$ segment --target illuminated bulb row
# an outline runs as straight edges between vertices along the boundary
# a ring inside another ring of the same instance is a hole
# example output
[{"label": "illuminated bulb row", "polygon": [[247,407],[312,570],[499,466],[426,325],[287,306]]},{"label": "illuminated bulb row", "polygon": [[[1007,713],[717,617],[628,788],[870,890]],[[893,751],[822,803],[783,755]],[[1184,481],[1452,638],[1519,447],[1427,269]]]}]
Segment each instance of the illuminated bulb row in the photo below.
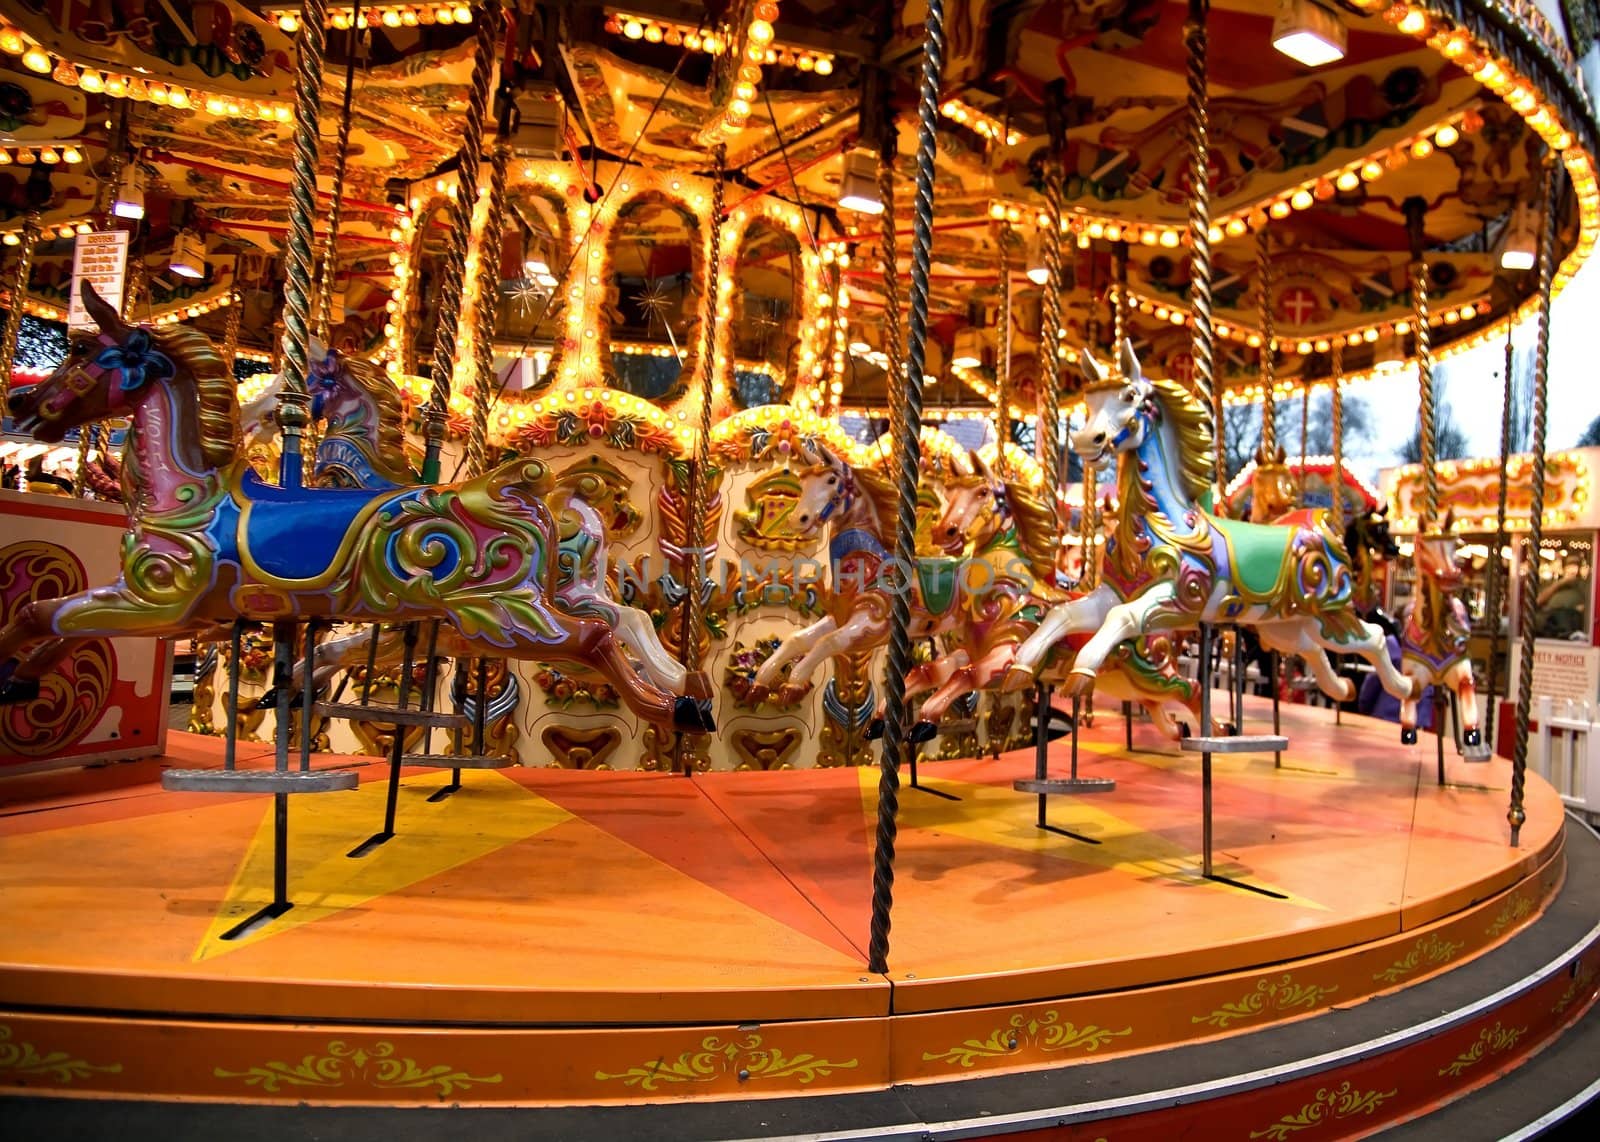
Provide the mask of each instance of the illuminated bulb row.
[{"label": "illuminated bulb row", "polygon": [[967,127],[987,139],[1001,141],[1010,146],[1014,146],[1025,138],[1021,132],[1007,129],[1002,121],[956,98],[949,98],[941,104],[939,110],[943,116],[960,125]]},{"label": "illuminated bulb row", "polygon": [[0,52],[20,56],[24,67],[40,75],[46,75],[64,86],[77,87],[90,94],[100,94],[184,110],[202,106],[213,116],[289,123],[293,116],[292,106],[284,103],[207,93],[197,89],[147,78],[136,74],[127,74],[77,65],[48,51],[14,26],[0,21]]},{"label": "illuminated bulb row", "polygon": [[388,257],[394,276],[390,297],[385,304],[384,346],[381,355],[385,369],[392,378],[400,374],[404,357],[403,344],[405,317],[407,311],[410,271],[404,260],[410,247],[415,227],[412,214],[408,212],[401,215],[389,236],[395,248]]},{"label": "illuminated bulb row", "polygon": [[182,304],[155,314],[152,320],[157,325],[170,325],[197,318],[232,305],[234,301],[232,290],[230,290],[217,298],[204,302],[188,304]]},{"label": "illuminated bulb row", "polygon": [[64,163],[68,165],[75,165],[83,162],[84,156],[78,146],[68,143],[57,145],[46,144],[27,147],[0,147],[0,166],[13,164],[28,165],[39,163],[54,165]]},{"label": "illuminated bulb row", "polygon": [[[1184,239],[1183,229],[1154,225],[1140,225],[1075,210],[1063,216],[1061,226],[1062,234],[1073,234],[1081,247],[1086,247],[1091,240],[1100,239],[1176,249]],[[1016,224],[1031,216],[1037,226],[1047,225],[1047,215],[1017,203],[995,200],[989,206],[989,218]]]},{"label": "illuminated bulb row", "polygon": [[[353,24],[360,29],[380,26],[391,28],[457,24],[466,25],[472,22],[471,8],[464,4],[403,4],[399,5],[352,5],[331,9],[325,17],[325,26],[341,30],[349,29]],[[287,34],[297,34],[301,25],[299,9],[269,7],[265,13],[275,19],[279,28]]]},{"label": "illuminated bulb row", "polygon": [[[697,27],[652,17],[615,13],[609,15],[604,26],[607,32],[633,40],[642,40],[720,56],[729,50],[734,40],[724,29],[704,33]],[[746,55],[751,62],[773,66],[793,67],[826,76],[834,71],[835,57],[830,53],[803,48],[775,45],[773,24],[777,21],[778,4],[771,0],[757,3],[747,37]]]},{"label": "illuminated bulb row", "polygon": [[[71,238],[78,234],[88,234],[93,228],[91,222],[85,218],[45,225],[40,228],[40,240],[47,240],[58,237],[63,238]],[[21,244],[22,229],[18,228],[0,232],[0,242],[7,246],[17,246]]]}]

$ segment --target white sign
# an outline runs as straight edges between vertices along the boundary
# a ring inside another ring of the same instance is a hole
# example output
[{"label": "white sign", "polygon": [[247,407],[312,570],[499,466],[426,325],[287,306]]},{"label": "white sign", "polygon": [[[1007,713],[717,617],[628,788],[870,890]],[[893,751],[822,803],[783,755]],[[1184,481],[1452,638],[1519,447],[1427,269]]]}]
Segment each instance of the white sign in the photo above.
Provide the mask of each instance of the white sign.
[{"label": "white sign", "polygon": [[99,327],[84,307],[81,296],[81,283],[87,281],[119,314],[122,310],[125,286],[129,236],[127,231],[114,230],[77,235],[75,246],[67,325],[69,332],[84,329],[94,330]]},{"label": "white sign", "polygon": [[[1549,697],[1556,700],[1569,699],[1578,702],[1593,703],[1600,699],[1600,649],[1581,643],[1537,638],[1534,648],[1532,698]],[[1511,697],[1515,698],[1519,676],[1520,647],[1513,644],[1510,655]]]}]

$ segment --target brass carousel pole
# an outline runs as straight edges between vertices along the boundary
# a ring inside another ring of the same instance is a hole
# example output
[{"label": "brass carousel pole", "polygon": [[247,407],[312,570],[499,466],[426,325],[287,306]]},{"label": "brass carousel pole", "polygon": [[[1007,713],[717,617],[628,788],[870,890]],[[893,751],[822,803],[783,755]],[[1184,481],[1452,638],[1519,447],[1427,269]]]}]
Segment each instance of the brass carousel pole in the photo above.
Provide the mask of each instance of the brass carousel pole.
[{"label": "brass carousel pole", "polygon": [[1511,846],[1518,847],[1525,818],[1524,799],[1538,588],[1538,562],[1543,536],[1543,514],[1545,491],[1548,363],[1550,312],[1554,266],[1554,246],[1559,232],[1557,196],[1563,171],[1555,152],[1547,151],[1544,158],[1543,216],[1539,242],[1537,336],[1534,361],[1532,435],[1530,442],[1533,466],[1527,547],[1530,567],[1521,584],[1519,614],[1520,655],[1514,743],[1508,814]]},{"label": "brass carousel pole", "polygon": [[[711,203],[705,318],[702,323],[700,405],[694,457],[689,469],[689,533],[686,551],[694,562],[685,570],[688,593],[685,605],[681,658],[691,677],[702,668],[700,640],[704,625],[705,555],[715,541],[715,534],[708,534],[710,446],[714,395],[715,351],[718,338],[720,299],[721,228],[724,222],[726,145],[718,143],[714,149],[714,179]],[[678,732],[674,739],[673,768],[691,774],[694,765],[685,755],[684,733]]]},{"label": "brass carousel pole", "polygon": [[330,339],[332,302],[336,265],[336,242],[342,215],[342,201],[347,165],[352,118],[354,85],[361,30],[356,23],[352,21],[346,41],[347,58],[340,118],[336,147],[328,231],[324,246],[318,292],[317,335],[326,348]]},{"label": "brass carousel pole", "polygon": [[1213,270],[1210,245],[1209,126],[1206,22],[1209,14],[1209,0],[1190,0],[1183,35],[1187,53],[1187,68],[1191,190],[1188,223],[1190,265],[1192,385],[1201,403],[1212,410],[1215,451],[1214,461],[1215,507],[1220,510],[1222,492],[1225,486],[1225,461],[1223,453],[1224,420],[1220,388],[1215,383],[1214,362],[1215,336],[1212,311]]},{"label": "brass carousel pole", "polygon": [[920,477],[921,384],[926,358],[939,86],[945,47],[945,0],[929,0],[924,29],[923,54],[918,110],[918,137],[907,351],[900,422],[894,441],[893,469],[898,496],[895,560],[902,587],[892,595],[888,660],[885,671],[886,723],[880,770],[869,943],[869,971],[886,973],[893,892],[900,764],[909,747],[905,679],[913,660],[909,633],[910,601],[905,581],[915,563],[916,510]]},{"label": "brass carousel pole", "polygon": [[482,140],[495,55],[504,13],[499,0],[473,5],[475,35],[472,80],[458,158],[458,191],[450,210],[450,237],[440,279],[438,302],[439,311],[431,369],[431,391],[423,412],[425,452],[421,477],[425,485],[440,481],[440,455],[443,448],[457,347],[457,326],[460,320],[466,256],[474,207],[479,191]]},{"label": "brass carousel pole", "polygon": [[881,239],[885,304],[885,351],[889,364],[886,386],[889,412],[891,439],[897,439],[905,384],[904,349],[895,216],[894,165],[898,155],[898,137],[892,110],[886,106],[884,114],[885,128],[881,144],[878,174],[879,189],[884,208]]},{"label": "brass carousel pole", "polygon": [[493,150],[486,217],[479,253],[474,335],[475,355],[475,375],[473,393],[473,419],[466,448],[467,471],[473,476],[485,474],[491,467],[488,445],[488,428],[498,380],[494,363],[494,340],[497,322],[497,301],[500,284],[500,257],[503,244],[505,206],[510,148],[501,142]]},{"label": "brass carousel pole", "polygon": [[1269,231],[1264,227],[1257,233],[1257,265],[1259,320],[1261,328],[1261,344],[1259,358],[1259,374],[1262,390],[1260,447],[1257,459],[1258,465],[1274,463],[1277,451],[1276,400],[1276,342],[1271,295],[1272,281],[1271,241]]},{"label": "brass carousel pole", "polygon": [[1515,322],[1507,321],[1496,521],[1494,545],[1489,558],[1485,613],[1490,625],[1490,639],[1486,681],[1486,699],[1490,708],[1489,716],[1483,719],[1487,741],[1492,745],[1498,728],[1497,694],[1499,679],[1498,659],[1501,645],[1501,614],[1507,569],[1502,558],[1507,541],[1506,523],[1513,387],[1514,347]]},{"label": "brass carousel pole", "polygon": [[1011,435],[1010,407],[1012,396],[1012,307],[1013,303],[1012,270],[1009,244],[1013,232],[1009,222],[1001,221],[999,232],[1001,291],[1001,312],[999,325],[1000,349],[1000,367],[996,395],[997,471],[1004,476],[1008,471],[1007,445]]},{"label": "brass carousel pole", "polygon": [[283,372],[284,384],[277,411],[282,438],[279,479],[283,487],[299,487],[303,481],[302,436],[309,419],[308,380],[311,308],[313,300],[313,239],[318,159],[318,138],[325,34],[326,0],[303,0],[299,32],[294,143],[294,171],[290,193],[289,227],[286,237],[285,339]]},{"label": "brass carousel pole", "polygon": [[1345,514],[1343,472],[1343,345],[1336,341],[1332,347],[1331,413],[1332,423],[1332,453],[1333,471],[1331,480],[1332,500],[1330,511],[1330,523],[1335,535],[1344,535],[1346,521]]}]

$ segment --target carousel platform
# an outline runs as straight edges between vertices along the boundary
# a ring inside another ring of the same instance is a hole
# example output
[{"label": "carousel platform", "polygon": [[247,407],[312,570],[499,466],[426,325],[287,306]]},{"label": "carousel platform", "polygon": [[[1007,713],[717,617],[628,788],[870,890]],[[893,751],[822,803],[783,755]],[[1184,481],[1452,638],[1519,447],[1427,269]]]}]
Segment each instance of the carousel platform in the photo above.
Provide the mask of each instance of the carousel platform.
[{"label": "carousel platform", "polygon": [[[1085,771],[1118,780],[1111,795],[1051,799],[1050,822],[1099,844],[1035,828],[1035,800],[1010,788],[1032,769],[1032,752],[923,765],[925,791],[903,790],[889,974],[866,970],[875,770],[667,775],[520,769],[467,773],[461,793],[429,803],[445,777],[433,770],[406,773],[396,838],[358,859],[345,855],[381,821],[384,767],[369,759],[322,756],[316,764],[357,768],[358,790],[292,801],[289,913],[230,941],[222,935],[271,898],[270,798],[162,792],[161,767],[220,764],[220,741],[174,733],[163,758],[0,783],[0,1090],[14,1094],[255,1104],[546,1106],[517,1130],[617,1137],[625,1116],[651,1103],[651,1137],[766,1137],[851,1127],[838,1136],[1170,1137],[1176,1120],[1238,1123],[1248,1137],[1347,1136],[1413,1118],[1508,1073],[1582,1018],[1600,988],[1600,841],[1564,818],[1558,795],[1530,774],[1521,848],[1506,845],[1506,763],[1449,764],[1450,785],[1436,785],[1431,739],[1402,748],[1396,727],[1290,706],[1285,760],[1237,754],[1216,759],[1216,871],[1248,887],[1201,878],[1199,762],[1140,727],[1129,751],[1117,717],[1085,732]],[[271,764],[266,744],[240,750],[249,765]]]}]

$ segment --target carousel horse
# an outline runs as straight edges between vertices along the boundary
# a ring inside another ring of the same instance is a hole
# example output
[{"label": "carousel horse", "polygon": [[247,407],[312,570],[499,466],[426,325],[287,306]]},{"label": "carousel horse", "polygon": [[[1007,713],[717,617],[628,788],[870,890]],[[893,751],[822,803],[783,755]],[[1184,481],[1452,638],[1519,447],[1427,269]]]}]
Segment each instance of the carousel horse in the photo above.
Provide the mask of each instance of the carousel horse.
[{"label": "carousel horse", "polygon": [[[872,650],[888,642],[891,596],[897,588],[893,550],[898,495],[890,479],[869,469],[854,469],[821,445],[801,448],[802,467],[795,473],[801,490],[789,515],[805,536],[824,524],[830,525],[829,555],[833,585],[824,617],[785,639],[756,672],[751,692],[755,700],[775,698],[779,704],[794,704],[806,693],[811,677],[822,663],[836,656]],[[912,621],[909,633],[912,639],[935,637],[954,630],[966,615],[1006,605],[1007,590],[1022,591],[1034,578],[1020,563],[990,568],[995,577],[984,583],[974,583],[965,560],[954,556],[918,556],[904,589],[909,590]],[[786,680],[783,668],[793,661]]]},{"label": "carousel horse", "polygon": [[308,619],[362,623],[447,620],[477,654],[580,663],[605,675],[637,717],[689,733],[712,730],[709,703],[662,690],[637,673],[606,621],[563,614],[555,604],[560,538],[547,499],[555,484],[545,464],[523,457],[463,483],[375,491],[271,486],[260,480],[242,457],[234,379],[208,338],[190,329],[130,326],[85,282],[82,296],[100,334],[76,338],[64,363],[48,378],[9,397],[9,409],[21,428],[48,442],[59,441],[70,428],[110,416],[129,416],[133,423],[124,457],[130,489],[130,530],[123,547],[123,574],[114,585],[25,605],[0,635],[0,681],[5,701],[27,700],[69,639],[127,636],[170,637],[230,622]]},{"label": "carousel horse", "polygon": [[1270,453],[1263,444],[1256,452],[1256,467],[1252,475],[1251,488],[1250,522],[1261,524],[1282,522],[1282,517],[1294,510],[1297,502],[1293,475],[1286,463],[1286,453],[1281,446]]},{"label": "carousel horse", "polygon": [[1201,498],[1210,495],[1213,439],[1207,410],[1177,381],[1145,378],[1128,342],[1122,342],[1120,378],[1085,353],[1087,421],[1072,437],[1073,448],[1090,464],[1118,455],[1119,524],[1107,543],[1102,583],[1087,595],[1053,608],[1021,647],[1003,685],[1009,690],[1030,687],[1050,649],[1074,633],[1095,632],[1075,657],[1067,682],[1068,693],[1085,693],[1115,647],[1143,635],[1196,628],[1203,623],[1251,624],[1267,648],[1304,657],[1322,691],[1338,702],[1353,698],[1353,685],[1335,672],[1326,652],[1357,653],[1373,665],[1388,692],[1402,699],[1421,689],[1400,674],[1388,656],[1383,631],[1361,620],[1354,609],[1348,556],[1319,513],[1315,527],[1261,525],[1219,518],[1204,509]]},{"label": "carousel horse", "polygon": [[[1468,611],[1456,594],[1464,577],[1457,559],[1458,538],[1452,533],[1453,513],[1447,515],[1440,531],[1419,536],[1414,544],[1419,591],[1402,612],[1401,634],[1402,672],[1420,686],[1444,687],[1456,693],[1462,726],[1462,744],[1469,752],[1468,760],[1487,760],[1487,756],[1473,757],[1470,752],[1481,752],[1481,736],[1472,663],[1467,651],[1471,627]],[[1409,698],[1401,703],[1402,744],[1417,743],[1417,698]]]},{"label": "carousel horse", "polygon": [[1374,510],[1356,512],[1347,525],[1344,538],[1354,574],[1354,604],[1362,617],[1382,627],[1389,637],[1399,637],[1401,625],[1381,608],[1377,572],[1382,563],[1399,558],[1399,548],[1391,535],[1386,504]]},{"label": "carousel horse", "polygon": [[[1054,569],[1051,534],[1055,525],[1052,513],[1024,487],[1004,480],[976,455],[969,470],[960,471],[945,484],[946,509],[933,528],[933,536],[945,544],[947,553],[1010,566],[1020,562],[1046,582]],[[992,688],[1008,671],[1019,645],[1036,627],[1049,602],[1027,588],[1009,609],[997,609],[992,617],[970,616],[955,632],[956,651],[908,673],[906,688],[909,696],[937,687],[922,705],[908,737],[916,743],[934,737],[939,720],[954,701],[974,691]],[[1140,703],[1164,735],[1178,741],[1183,727],[1199,725],[1198,696],[1194,686],[1178,671],[1170,640],[1133,641],[1120,647],[1097,681],[1097,691],[1115,700]]]},{"label": "carousel horse", "polygon": [[[313,340],[313,416],[326,419],[327,428],[317,446],[314,470],[320,481],[335,486],[382,490],[414,484],[409,472],[389,458],[404,456],[403,411],[396,388],[378,368],[324,350]],[[554,602],[566,615],[603,620],[617,632],[644,677],[661,689],[702,699],[711,698],[708,675],[688,671],[663,645],[648,612],[616,601],[606,577],[610,564],[605,523],[578,490],[559,485],[546,499],[557,520],[559,536],[559,575]],[[365,665],[371,642],[370,631],[343,634],[319,645],[313,660],[313,681],[320,686],[341,669]],[[403,627],[395,626],[380,634],[375,665],[392,666],[404,661]],[[451,659],[478,654],[455,632],[441,631],[437,652]],[[262,404],[265,395],[250,405],[259,423],[270,423],[273,404]],[[259,701],[265,709],[276,701],[271,689]],[[299,684],[304,664],[296,664],[295,685]]]}]

